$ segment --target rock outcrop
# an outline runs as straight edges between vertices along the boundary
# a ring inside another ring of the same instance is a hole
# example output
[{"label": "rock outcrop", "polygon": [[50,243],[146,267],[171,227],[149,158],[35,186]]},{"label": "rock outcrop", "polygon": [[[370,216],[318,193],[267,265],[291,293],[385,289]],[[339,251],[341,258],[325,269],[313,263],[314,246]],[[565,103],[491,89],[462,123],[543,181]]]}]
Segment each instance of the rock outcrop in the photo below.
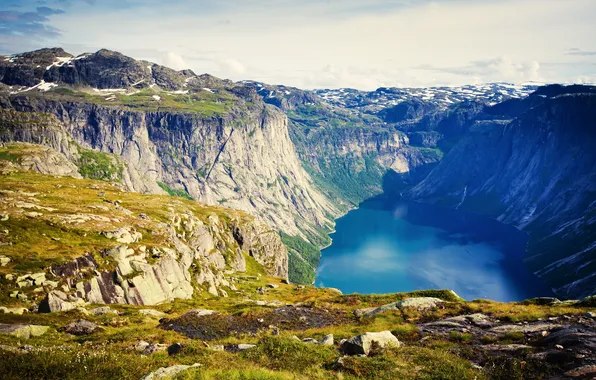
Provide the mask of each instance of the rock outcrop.
[{"label": "rock outcrop", "polygon": [[529,233],[530,237],[526,261],[531,270],[541,277],[562,298],[579,298],[591,295],[596,285],[594,254],[596,250],[596,236],[592,227],[596,208],[593,195],[596,190],[596,158],[595,151],[596,91],[591,87],[576,86],[569,88],[553,86],[541,89],[527,99],[497,105],[472,127],[471,132],[456,145],[427,178],[405,195],[411,198],[486,214]]}]

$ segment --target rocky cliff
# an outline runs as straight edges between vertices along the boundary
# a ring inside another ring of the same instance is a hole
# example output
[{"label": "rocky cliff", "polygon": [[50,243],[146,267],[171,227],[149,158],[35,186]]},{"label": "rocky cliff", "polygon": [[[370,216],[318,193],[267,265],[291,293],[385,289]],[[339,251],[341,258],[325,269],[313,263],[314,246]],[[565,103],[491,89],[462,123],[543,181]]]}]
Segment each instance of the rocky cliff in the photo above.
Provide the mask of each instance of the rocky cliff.
[{"label": "rocky cliff", "polygon": [[595,215],[596,174],[594,170],[596,159],[594,148],[596,141],[596,93],[594,88],[584,87],[579,91],[554,86],[541,89],[526,100],[497,106],[475,122],[470,133],[455,146],[425,180],[412,189],[406,196],[419,200],[434,202],[490,215],[505,223],[513,225],[531,234],[526,261],[529,267],[549,284],[558,295],[568,298],[591,294],[596,286],[596,270],[594,258],[596,254],[596,231],[593,226]]},{"label": "rocky cliff", "polygon": [[[156,65],[134,60],[117,53],[104,50],[95,53],[73,57],[55,49],[13,56],[3,61],[5,90],[0,96],[0,104],[3,109],[25,114],[25,118],[40,118],[32,115],[52,115],[51,127],[12,122],[12,127],[4,128],[2,140],[48,144],[76,163],[79,159],[78,149],[112,154],[118,161],[119,180],[130,190],[142,192],[184,194],[202,202],[243,210],[260,217],[277,230],[307,240],[329,230],[339,210],[312,185],[312,180],[302,167],[288,133],[288,121],[284,114],[275,107],[265,104],[252,87],[186,71],[178,72]],[[18,78],[42,58],[47,65],[42,77],[36,74],[32,78],[42,81],[30,87],[30,81],[17,81],[9,78]],[[11,125],[9,114],[4,113],[4,125]]]},{"label": "rocky cliff", "polygon": [[[42,311],[62,311],[73,309],[83,302],[150,305],[178,299],[189,299],[197,292],[207,292],[215,296],[225,296],[237,290],[234,284],[240,275],[261,273],[288,279],[288,254],[277,233],[265,224],[240,211],[200,205],[193,201],[177,197],[148,195],[127,192],[120,184],[37,174],[19,169],[39,153],[47,157],[51,148],[35,145],[9,143],[0,149],[0,206],[3,231],[0,237],[3,261],[2,293],[23,301],[38,299],[48,292],[40,307]],[[58,152],[52,151],[51,155],[60,156]]]}]

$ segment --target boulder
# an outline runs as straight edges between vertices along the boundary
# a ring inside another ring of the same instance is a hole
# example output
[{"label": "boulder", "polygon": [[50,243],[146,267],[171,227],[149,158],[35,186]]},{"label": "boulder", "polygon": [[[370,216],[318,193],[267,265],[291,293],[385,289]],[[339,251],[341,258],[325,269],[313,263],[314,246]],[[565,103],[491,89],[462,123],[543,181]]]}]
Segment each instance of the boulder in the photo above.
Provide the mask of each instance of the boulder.
[{"label": "boulder", "polygon": [[12,260],[8,257],[3,255],[0,255],[0,267],[2,267],[8,265],[11,261]]},{"label": "boulder", "polygon": [[350,355],[362,355],[360,354],[368,355],[373,347],[373,342],[380,348],[390,347],[388,346],[399,347],[402,345],[397,338],[389,331],[383,331],[381,332],[368,332],[364,334],[352,337],[341,344],[341,348],[344,353]]},{"label": "boulder", "polygon": [[178,354],[182,350],[183,346],[179,343],[175,343],[173,344],[167,348],[168,355],[170,356]]},{"label": "boulder", "polygon": [[102,328],[95,324],[86,320],[78,320],[73,322],[62,328],[63,331],[70,334],[80,336],[88,335],[92,334]]},{"label": "boulder", "polygon": [[26,308],[14,308],[0,307],[0,314],[5,313],[3,314],[8,314],[23,315],[24,313],[28,313],[29,310]]},{"label": "boulder", "polygon": [[199,317],[211,315],[218,314],[216,311],[205,309],[194,309],[184,314],[184,316]]},{"label": "boulder", "polygon": [[575,378],[573,377],[582,378],[588,378],[588,376],[590,376],[589,378],[596,378],[596,365],[587,365],[580,367],[569,371],[565,373],[565,376]]},{"label": "boulder", "polygon": [[196,368],[200,366],[199,362],[191,366],[187,365],[176,365],[168,367],[162,367],[153,372],[149,373],[140,380],[147,380],[168,379],[173,378],[177,375],[191,368]]},{"label": "boulder", "polygon": [[318,343],[322,345],[329,346],[333,346],[334,344],[334,338],[333,334],[329,334],[319,340]]},{"label": "boulder", "polygon": [[368,308],[356,310],[354,313],[357,317],[363,317],[365,318],[372,317],[378,314],[392,310],[414,309],[419,310],[426,310],[434,308],[445,302],[440,299],[432,297],[415,297],[377,307],[375,308]]},{"label": "boulder", "polygon": [[253,344],[231,344],[233,345],[228,345],[224,347],[225,351],[232,352],[239,352],[251,349],[257,346]]},{"label": "boulder", "polygon": [[97,316],[110,314],[115,315],[119,315],[120,313],[116,310],[114,310],[107,306],[103,307],[100,307],[88,310],[88,313]]},{"label": "boulder", "polygon": [[28,339],[31,337],[35,337],[40,336],[44,334],[48,331],[49,327],[48,326],[32,325],[20,325],[4,324],[0,324],[0,334],[7,334],[15,336],[19,338]]},{"label": "boulder", "polygon": [[274,283],[270,283],[266,285],[268,287],[272,289],[280,288],[279,287],[279,285],[273,284]]},{"label": "boulder", "polygon": [[596,319],[596,312],[586,312],[585,316],[588,318]]},{"label": "boulder", "polygon": [[113,239],[120,243],[126,244],[135,243],[142,239],[142,234],[138,232],[132,227],[123,227],[113,231],[106,231],[102,232],[102,235],[109,239]]},{"label": "boulder", "polygon": [[55,290],[48,293],[45,299],[40,302],[38,311],[41,313],[45,313],[67,311],[75,309],[76,307],[74,304],[68,301],[68,297],[65,293]]},{"label": "boulder", "polygon": [[160,311],[155,310],[151,309],[141,309],[143,310],[139,310],[139,313],[143,315],[148,316],[160,318],[165,317],[167,314]]}]

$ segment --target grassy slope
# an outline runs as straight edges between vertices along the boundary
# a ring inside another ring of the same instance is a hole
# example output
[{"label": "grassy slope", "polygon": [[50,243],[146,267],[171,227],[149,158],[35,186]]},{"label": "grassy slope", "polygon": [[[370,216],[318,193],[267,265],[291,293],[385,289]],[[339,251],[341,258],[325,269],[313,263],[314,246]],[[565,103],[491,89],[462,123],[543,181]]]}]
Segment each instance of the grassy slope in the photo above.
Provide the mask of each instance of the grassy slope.
[{"label": "grassy slope", "polygon": [[[542,306],[520,303],[505,304],[486,301],[463,302],[446,291],[427,291],[404,294],[369,295],[340,295],[334,291],[312,287],[298,288],[266,276],[261,268],[250,256],[246,256],[248,266],[246,276],[238,276],[237,290],[228,298],[216,298],[205,292],[197,292],[192,300],[179,300],[153,307],[173,319],[194,308],[212,309],[241,321],[271,312],[274,308],[256,305],[249,300],[278,301],[316,309],[329,310],[330,314],[342,316],[338,323],[326,327],[305,329],[293,324],[281,324],[278,337],[266,328],[255,334],[228,332],[207,344],[256,343],[257,349],[238,354],[208,350],[204,343],[174,331],[161,329],[157,318],[143,316],[137,312],[145,306],[113,305],[122,315],[86,316],[77,311],[50,314],[0,315],[0,323],[27,323],[51,326],[49,332],[43,336],[24,340],[0,334],[0,372],[5,379],[91,379],[104,378],[135,379],[159,367],[200,362],[202,366],[182,374],[180,378],[225,379],[345,379],[365,378],[480,379],[493,376],[507,367],[493,366],[483,372],[473,368],[468,359],[478,354],[464,333],[422,340],[416,322],[437,320],[446,316],[483,312],[503,321],[520,322],[561,315],[583,315],[587,308],[563,306]],[[19,171],[0,175],[1,211],[10,215],[10,219],[1,223],[0,230],[9,229],[0,239],[14,244],[0,246],[0,251],[15,261],[0,269],[0,304],[8,306],[27,306],[7,296],[9,283],[3,276],[8,273],[25,273],[90,252],[95,253],[112,243],[96,232],[104,227],[100,222],[85,223],[74,228],[51,221],[60,216],[92,210],[94,214],[118,219],[117,225],[131,225],[143,232],[143,244],[148,246],[164,244],[164,235],[136,215],[144,213],[153,220],[168,222],[167,207],[193,211],[196,215],[205,217],[214,212],[224,219],[234,212],[215,207],[206,207],[179,197],[144,195],[124,192],[114,183],[49,176]],[[337,341],[363,332],[390,330],[406,345],[400,349],[381,352],[373,356],[346,358],[342,367],[335,364],[340,355],[336,348],[308,345],[292,340],[291,336],[320,338],[331,332]],[[450,301],[445,307],[426,312],[389,312],[369,320],[359,320],[353,317],[353,310],[380,305],[415,296],[431,296]],[[140,340],[163,344],[181,343],[184,347],[180,355],[172,356],[160,352],[146,357],[131,348]],[[79,318],[88,319],[104,327],[103,331],[84,337],[75,337],[61,332],[60,328]],[[14,201],[27,201],[57,210],[43,212],[44,218],[26,218],[14,205]],[[512,362],[518,374],[531,378],[537,369]],[[523,343],[524,337],[509,335],[490,343]],[[278,287],[260,295],[255,290],[274,282]],[[13,352],[25,343],[35,348],[28,354]],[[131,214],[119,211],[119,207],[131,210]],[[107,210],[94,208],[90,206],[107,206]],[[3,152],[15,160],[15,154]]]}]

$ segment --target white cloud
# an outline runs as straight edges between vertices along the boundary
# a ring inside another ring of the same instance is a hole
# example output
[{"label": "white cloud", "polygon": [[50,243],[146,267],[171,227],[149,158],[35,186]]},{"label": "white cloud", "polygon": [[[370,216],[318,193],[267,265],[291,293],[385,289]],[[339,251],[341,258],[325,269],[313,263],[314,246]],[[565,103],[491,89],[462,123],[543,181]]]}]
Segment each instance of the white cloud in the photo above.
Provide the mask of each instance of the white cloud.
[{"label": "white cloud", "polygon": [[170,52],[165,53],[162,62],[163,65],[171,68],[177,70],[188,69],[189,67],[183,58],[183,57],[178,54],[175,53],[170,51]]},{"label": "white cloud", "polygon": [[[308,87],[346,87],[373,88],[382,85],[401,85],[420,86],[438,84],[459,84],[477,81],[572,81],[579,77],[596,77],[596,55],[567,54],[573,46],[580,46],[583,52],[596,52],[596,24],[592,21],[596,10],[596,2],[592,0],[513,0],[474,1],[470,0],[430,1],[394,1],[372,0],[365,3],[356,0],[336,1],[286,1],[253,0],[249,2],[235,1],[228,2],[186,1],[182,4],[140,3],[136,7],[92,12],[69,13],[55,17],[52,22],[64,32],[58,44],[85,44],[129,52],[135,50],[167,50],[177,52],[162,61],[176,68],[188,68],[235,80],[250,79]],[[105,28],[105,19],[111,19],[111,28]]]}]

